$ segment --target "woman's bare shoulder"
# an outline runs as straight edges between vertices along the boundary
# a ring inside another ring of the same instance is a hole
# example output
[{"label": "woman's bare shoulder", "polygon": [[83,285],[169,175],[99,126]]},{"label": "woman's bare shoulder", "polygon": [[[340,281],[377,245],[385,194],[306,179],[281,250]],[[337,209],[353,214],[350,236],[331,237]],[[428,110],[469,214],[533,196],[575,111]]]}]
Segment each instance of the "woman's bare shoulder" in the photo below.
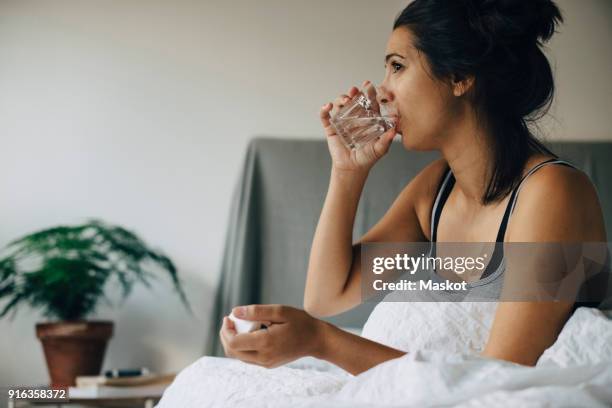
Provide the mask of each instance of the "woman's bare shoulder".
[{"label": "woman's bare shoulder", "polygon": [[555,164],[550,164],[541,167],[526,179],[521,187],[520,193],[517,198],[512,218],[508,228],[508,240],[531,241],[581,241],[606,239],[606,235],[603,214],[596,189],[589,177],[582,171],[565,165]]}]

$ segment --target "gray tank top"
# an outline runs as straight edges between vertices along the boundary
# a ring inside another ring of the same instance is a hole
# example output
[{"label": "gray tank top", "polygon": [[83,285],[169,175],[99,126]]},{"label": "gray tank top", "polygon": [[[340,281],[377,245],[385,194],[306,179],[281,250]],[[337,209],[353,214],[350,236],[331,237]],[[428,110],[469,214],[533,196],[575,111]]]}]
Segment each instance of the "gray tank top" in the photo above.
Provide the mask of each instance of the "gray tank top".
[{"label": "gray tank top", "polygon": [[[501,293],[505,268],[505,262],[503,254],[503,243],[508,222],[514,209],[519,192],[525,180],[541,167],[551,164],[560,164],[576,168],[572,164],[559,159],[553,158],[540,163],[526,173],[512,192],[497,234],[495,249],[486,268],[480,280],[466,283],[467,291],[445,291],[440,296],[444,297],[443,301],[497,301]],[[437,228],[443,207],[455,183],[455,179],[449,167],[445,173],[439,186],[432,210],[431,217],[431,249],[429,256],[435,257],[435,245],[437,237]],[[434,282],[445,282],[441,276],[433,271],[429,275]]]}]

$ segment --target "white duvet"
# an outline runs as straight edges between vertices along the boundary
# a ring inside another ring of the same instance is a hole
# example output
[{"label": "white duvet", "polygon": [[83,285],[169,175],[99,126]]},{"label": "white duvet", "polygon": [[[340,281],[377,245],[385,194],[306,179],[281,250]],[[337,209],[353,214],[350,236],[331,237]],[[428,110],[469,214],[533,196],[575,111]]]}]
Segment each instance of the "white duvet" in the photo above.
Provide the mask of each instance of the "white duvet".
[{"label": "white duvet", "polygon": [[203,357],[179,373],[158,404],[159,408],[224,407],[430,407],[612,407],[612,320],[599,310],[580,307],[566,324],[557,341],[541,356],[536,367],[527,367],[507,362],[480,357],[477,352],[483,347],[491,323],[495,305],[491,303],[438,303],[432,314],[432,303],[390,303],[379,304],[364,327],[363,336],[409,352],[403,357],[387,361],[355,377],[326,361],[304,358],[280,367],[269,369],[228,358]]}]

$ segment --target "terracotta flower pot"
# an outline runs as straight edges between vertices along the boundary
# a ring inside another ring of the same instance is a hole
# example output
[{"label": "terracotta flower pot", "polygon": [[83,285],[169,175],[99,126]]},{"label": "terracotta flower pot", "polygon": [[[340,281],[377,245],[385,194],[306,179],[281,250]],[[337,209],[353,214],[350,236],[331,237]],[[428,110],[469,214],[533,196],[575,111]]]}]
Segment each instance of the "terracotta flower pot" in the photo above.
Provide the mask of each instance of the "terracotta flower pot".
[{"label": "terracotta flower pot", "polygon": [[41,340],[50,377],[52,387],[61,387],[74,386],[76,377],[82,375],[99,375],[101,370],[107,343],[113,332],[113,322],[107,321],[70,321],[54,323],[36,323],[36,336]]}]

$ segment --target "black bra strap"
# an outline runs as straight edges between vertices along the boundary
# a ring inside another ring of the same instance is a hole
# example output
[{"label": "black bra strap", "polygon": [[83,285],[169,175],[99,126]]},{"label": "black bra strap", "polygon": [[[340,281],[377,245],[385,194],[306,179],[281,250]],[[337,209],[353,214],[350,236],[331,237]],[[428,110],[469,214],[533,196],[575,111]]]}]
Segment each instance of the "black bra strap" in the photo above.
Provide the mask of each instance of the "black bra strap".
[{"label": "black bra strap", "polygon": [[498,234],[495,242],[504,242],[505,234],[509,218],[513,211],[516,203],[517,197],[524,180],[540,168],[548,163],[553,162],[571,167],[576,168],[575,166],[558,158],[554,158],[547,160],[540,163],[531,168],[529,172],[528,172],[522,177],[517,185],[513,190],[502,220]]},{"label": "black bra strap", "polygon": [[533,172],[546,163],[556,160],[558,159],[554,158],[545,161],[535,166],[527,173],[521,178],[514,189],[513,189],[501,222],[496,239],[496,242],[503,242],[507,226],[513,205],[517,195],[519,188],[524,180]]},{"label": "black bra strap", "polygon": [[[454,176],[452,175],[450,167],[448,167],[444,174],[440,183],[438,187],[437,200],[437,205],[435,205],[435,210],[432,216],[433,217],[432,228],[432,234],[431,241],[436,243],[437,237],[437,229],[440,216],[445,203],[454,185],[455,181]],[[445,184],[444,182],[449,176],[450,172],[450,178]],[[444,186],[444,190],[440,192],[440,191]]]},{"label": "black bra strap", "polygon": [[562,161],[557,158],[553,158],[542,162],[535,166],[521,178],[519,182],[512,192],[505,211],[496,239],[496,247],[489,263],[481,278],[481,279],[493,273],[499,266],[503,259],[504,250],[503,249],[503,243],[505,238],[505,234],[511,213],[513,212],[517,197],[523,182],[525,179],[547,163],[554,162],[575,168],[574,166],[569,163]]}]

